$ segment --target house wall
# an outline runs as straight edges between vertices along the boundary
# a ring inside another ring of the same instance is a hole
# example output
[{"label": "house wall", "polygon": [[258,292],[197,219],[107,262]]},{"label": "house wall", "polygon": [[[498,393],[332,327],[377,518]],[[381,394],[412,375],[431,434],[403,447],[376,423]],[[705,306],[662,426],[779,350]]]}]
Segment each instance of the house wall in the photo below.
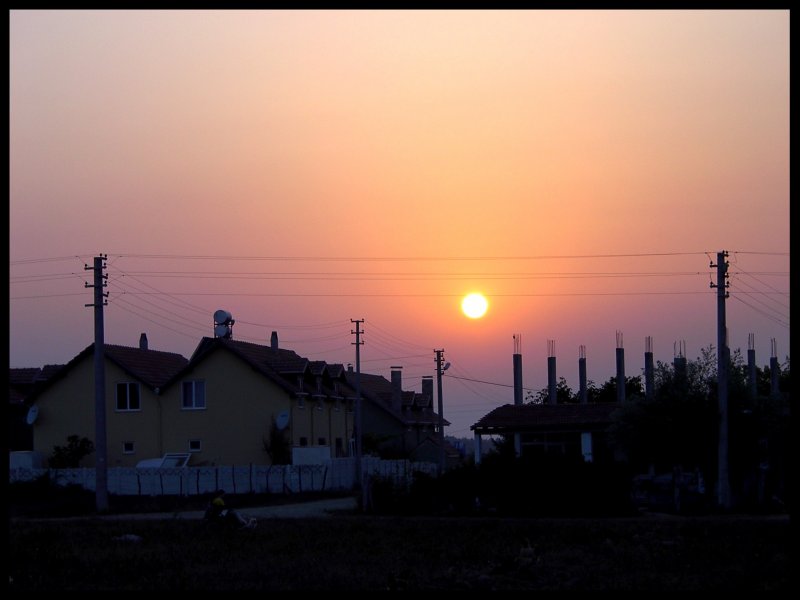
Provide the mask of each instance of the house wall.
[{"label": "house wall", "polygon": [[313,427],[312,423],[313,413],[313,403],[310,394],[306,394],[299,398],[293,398],[291,402],[291,415],[290,419],[291,433],[290,437],[293,447],[301,447],[302,440],[305,439],[305,445],[310,447],[313,443]]},{"label": "house wall", "polygon": [[[337,458],[348,457],[353,455],[350,450],[350,440],[353,435],[354,413],[354,400],[349,401],[342,399],[337,403],[334,401],[330,402],[328,408],[330,427],[330,441],[332,458]],[[337,437],[341,439],[341,455],[337,457],[336,442]]]},{"label": "house wall", "polygon": [[[116,411],[116,385],[133,379],[112,362],[106,360],[107,463],[109,467],[134,467],[142,460],[161,457],[166,453],[190,453],[190,465],[270,464],[270,458],[264,449],[274,418],[283,411],[289,411],[288,436],[293,447],[299,447],[304,436],[308,447],[328,446],[331,458],[352,456],[351,443],[355,418],[355,399],[336,401],[326,397],[321,401],[311,393],[304,397],[304,406],[300,408],[297,398],[231,353],[221,350],[211,353],[183,377],[157,395],[141,382],[139,386],[141,406],[139,411]],[[40,417],[33,429],[33,448],[46,458],[51,455],[54,447],[66,445],[68,436],[73,434],[95,441],[94,390],[94,365],[92,356],[88,355],[72,366],[67,374],[39,396]],[[362,397],[364,430],[384,439],[404,453],[417,446],[423,437],[416,431],[408,432],[401,421]],[[187,380],[205,381],[205,409],[183,409],[182,404],[182,383]],[[96,461],[94,454],[83,459],[81,467],[95,467]],[[122,446],[126,441],[133,444],[133,453],[125,453]],[[200,442],[200,450],[191,450],[190,443],[193,439]],[[337,453],[337,438],[341,443]]]},{"label": "house wall", "polygon": [[[33,426],[33,448],[47,458],[51,456],[55,446],[65,446],[70,435],[89,438],[96,446],[95,413],[94,360],[91,353],[73,367],[66,375],[38,397],[36,403],[40,410],[39,417]],[[159,400],[148,387],[140,383],[140,411],[117,411],[116,406],[116,383],[136,381],[113,363],[106,359],[105,385],[107,466],[134,467],[139,460],[160,455],[158,440]],[[96,451],[82,460],[80,467],[94,467],[96,463]],[[134,442],[134,453],[126,455],[123,451],[123,442]]]},{"label": "house wall", "polygon": [[[200,440],[201,451],[191,452],[190,465],[270,464],[270,459],[264,448],[264,441],[268,439],[273,418],[283,411],[289,411],[291,402],[288,393],[230,353],[218,350],[206,358],[180,380],[166,390],[162,398],[163,412],[163,452],[190,452],[190,440]],[[188,380],[205,380],[205,409],[183,409],[182,404],[182,383]],[[288,429],[294,430],[295,418],[290,418]]]},{"label": "house wall", "polygon": [[439,450],[439,446],[434,443],[430,437],[425,437],[419,441],[413,446],[410,447],[409,458],[414,461],[434,463],[438,465],[440,457]]},{"label": "house wall", "polygon": [[[160,398],[147,386],[140,382],[139,388],[140,398],[140,411],[118,411],[116,403],[116,383],[134,382],[138,381],[113,363],[106,361],[106,370],[105,374],[106,390],[107,467],[133,467],[142,459],[160,456]],[[124,442],[133,442],[134,453],[129,454],[123,453]]]},{"label": "house wall", "polygon": [[430,449],[426,449],[426,442],[430,437],[438,435],[435,429],[431,426],[421,426],[417,425],[406,431],[404,435],[404,445],[406,452],[410,452],[409,457],[413,460],[418,460],[416,457],[420,456],[419,460],[428,460],[438,463],[438,445]]},{"label": "house wall", "polygon": [[337,458],[336,441],[338,437],[341,441],[341,447],[342,457],[351,456],[349,442],[353,434],[354,415],[352,401],[349,405],[344,399],[340,401],[337,408],[336,402],[326,397],[320,401],[320,396],[309,394],[303,397],[302,405],[297,399],[292,399],[291,420],[293,424],[292,433],[292,441],[293,447],[301,447],[302,438],[305,438],[305,447],[329,446],[330,450],[330,458]]},{"label": "house wall", "polygon": [[401,435],[403,431],[402,424],[398,419],[393,417],[384,410],[376,406],[370,401],[362,398],[363,420],[364,428],[365,432],[369,432],[379,436],[389,435],[392,436],[397,436]]},{"label": "house wall", "polygon": [[378,440],[381,448],[387,450],[392,449],[399,453],[404,453],[408,450],[405,439],[406,428],[403,422],[378,406],[374,406],[373,402],[362,398],[364,433]]}]

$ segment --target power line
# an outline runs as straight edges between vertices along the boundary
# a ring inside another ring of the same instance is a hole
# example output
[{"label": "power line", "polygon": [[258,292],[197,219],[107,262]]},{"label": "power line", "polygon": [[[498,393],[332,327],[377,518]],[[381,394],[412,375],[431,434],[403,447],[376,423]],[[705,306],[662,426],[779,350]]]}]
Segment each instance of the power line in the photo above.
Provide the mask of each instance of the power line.
[{"label": "power line", "polygon": [[[191,255],[169,254],[115,253],[106,256],[113,257],[113,261],[134,258],[151,260],[156,259],[187,260],[271,261],[301,262],[305,261],[328,262],[387,262],[488,261],[544,260],[619,258],[658,257],[703,255],[708,256],[714,254],[708,251],[689,251],[685,252],[616,253],[594,254],[499,256],[428,256],[364,257],[342,256],[338,257],[322,256],[252,256],[230,255]],[[82,262],[92,254],[24,259],[9,261],[10,266],[76,260]],[[789,252],[735,251],[730,252],[735,255],[782,256],[790,256]]]},{"label": "power line", "polygon": [[[110,254],[121,258],[162,259],[205,260],[258,261],[295,261],[340,262],[398,262],[421,261],[425,262],[521,260],[578,259],[605,258],[620,258],[666,256],[708,255],[708,251],[696,251],[692,252],[636,253],[604,254],[556,255],[498,256],[439,256],[393,257],[385,256],[365,257],[343,256],[337,257],[323,256],[255,256],[219,255],[130,254]],[[746,254],[750,252],[739,252]]]},{"label": "power line", "polygon": [[738,295],[732,295],[731,298],[738,301],[752,309],[770,320],[788,329],[790,323],[782,321],[775,317],[746,302]]},{"label": "power line", "polygon": [[[506,384],[475,379],[465,377],[461,377],[452,375],[445,375],[446,377],[459,380],[462,380],[491,385],[502,387],[512,388],[514,384]],[[523,387],[522,389],[525,391],[539,391],[533,388],[527,388]]]},{"label": "power line", "polygon": [[[459,298],[464,295],[460,293],[384,293],[380,294],[372,293],[267,293],[245,292],[174,292],[129,292],[130,295],[152,295],[163,294],[171,296],[220,296],[253,297],[337,297],[345,298],[354,297],[447,297]],[[549,297],[572,296],[631,296],[654,295],[709,295],[708,290],[699,290],[697,291],[650,292],[575,292],[553,293],[538,293],[486,294],[487,296],[496,298],[519,297]]]},{"label": "power line", "polygon": [[156,278],[185,279],[233,279],[253,281],[267,280],[282,281],[429,281],[433,280],[454,281],[478,278],[492,280],[568,279],[622,278],[704,276],[707,272],[693,271],[669,272],[562,272],[492,273],[488,272],[466,273],[414,272],[241,272],[169,271],[133,271],[128,274]]},{"label": "power line", "polygon": [[79,255],[56,257],[17,260],[9,262],[10,266],[15,266],[27,264],[32,264],[52,262],[59,262],[76,260],[83,264],[86,259],[94,255],[86,254],[84,255]]}]

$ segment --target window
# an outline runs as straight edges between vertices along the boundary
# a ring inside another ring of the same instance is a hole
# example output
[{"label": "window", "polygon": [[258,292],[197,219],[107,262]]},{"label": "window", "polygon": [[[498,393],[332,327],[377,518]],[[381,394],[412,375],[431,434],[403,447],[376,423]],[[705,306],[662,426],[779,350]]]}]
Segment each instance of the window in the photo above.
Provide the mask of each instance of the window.
[{"label": "window", "polygon": [[134,442],[133,442],[127,441],[129,442],[123,442],[123,454],[134,454],[135,450],[135,446]]},{"label": "window", "polygon": [[326,445],[326,438],[324,437],[319,437],[318,440],[318,445],[322,446]]},{"label": "window", "polygon": [[193,440],[189,440],[189,451],[192,452],[197,452],[201,451],[201,441],[198,439],[191,439]]},{"label": "window", "polygon": [[299,445],[302,447],[306,447],[308,445],[308,441],[306,437],[300,437],[299,441]]},{"label": "window", "polygon": [[136,411],[140,410],[140,392],[138,383],[127,382],[125,383],[118,383],[116,387],[116,407],[118,411]]},{"label": "window", "polygon": [[161,468],[172,468],[185,467],[189,461],[190,455],[187,453],[166,453],[162,459]]},{"label": "window", "polygon": [[184,381],[182,385],[182,409],[205,409],[206,405],[205,396],[205,388],[204,381],[198,381]]}]

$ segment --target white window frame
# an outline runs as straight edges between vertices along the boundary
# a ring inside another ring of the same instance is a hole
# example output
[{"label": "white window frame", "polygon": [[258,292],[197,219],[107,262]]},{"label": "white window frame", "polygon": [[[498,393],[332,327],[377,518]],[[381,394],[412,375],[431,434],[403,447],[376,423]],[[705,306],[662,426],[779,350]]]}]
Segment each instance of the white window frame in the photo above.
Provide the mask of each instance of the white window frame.
[{"label": "white window frame", "polygon": [[[141,385],[137,382],[117,382],[115,388],[115,408],[117,412],[136,412],[141,411]],[[131,395],[130,390],[135,387],[137,394],[138,407],[134,408],[131,407]],[[125,408],[120,408],[120,398],[119,394],[121,386],[125,386]]]},{"label": "white window frame", "polygon": [[[205,410],[207,406],[205,388],[205,380],[183,380],[181,387],[181,410]],[[191,404],[187,404],[186,399],[187,384],[191,384]],[[198,383],[202,391],[202,405],[199,405],[197,397]]]}]

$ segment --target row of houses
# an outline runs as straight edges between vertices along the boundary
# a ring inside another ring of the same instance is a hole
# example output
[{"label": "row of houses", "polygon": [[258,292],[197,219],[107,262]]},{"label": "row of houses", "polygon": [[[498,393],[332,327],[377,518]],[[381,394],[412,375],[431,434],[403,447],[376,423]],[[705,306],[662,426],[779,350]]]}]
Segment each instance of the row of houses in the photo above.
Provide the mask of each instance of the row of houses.
[{"label": "row of houses", "polygon": [[[133,467],[168,455],[185,457],[186,466],[249,464],[301,464],[354,456],[357,374],[351,366],[311,360],[279,346],[277,332],[273,332],[268,345],[234,340],[229,336],[203,337],[189,359],[178,354],[150,349],[144,332],[137,347],[104,344],[107,466],[112,467]],[[57,446],[65,446],[69,435],[95,440],[95,347],[92,343],[65,365],[50,365],[42,369],[10,369],[12,440],[11,450],[32,450],[34,455],[49,457]],[[433,377],[423,377],[422,392],[402,390],[402,367],[392,367],[391,378],[361,372],[358,387],[361,399],[364,453],[421,462],[439,462],[439,416],[433,409]],[[461,459],[457,450],[445,442],[448,463]],[[95,452],[83,458],[80,467],[95,467]]]},{"label": "row of houses", "polygon": [[[107,447],[107,465],[113,468],[152,464],[165,455],[184,457],[186,466],[249,464],[306,464],[353,456],[357,377],[351,366],[310,360],[279,346],[277,331],[266,345],[234,340],[229,334],[203,338],[189,359],[178,354],[148,349],[146,334],[142,333],[137,348],[104,344]],[[615,460],[607,444],[607,433],[614,411],[625,403],[624,385],[618,385],[617,402],[586,403],[585,358],[580,358],[581,404],[561,404],[556,401],[554,356],[548,358],[550,398],[546,404],[522,403],[521,354],[514,354],[514,402],[496,407],[472,425],[475,461],[479,463],[485,450],[483,440],[513,434],[517,454],[539,456],[554,454],[575,456],[591,462]],[[11,449],[30,450],[46,458],[71,435],[95,439],[95,396],[94,345],[90,345],[65,365],[48,365],[41,369],[11,369]],[[391,367],[391,378],[360,372],[364,452],[385,458],[438,463],[441,458],[438,415],[433,409],[433,376],[422,377],[421,393],[402,389],[402,366]],[[445,467],[457,464],[464,458],[457,447],[444,441]],[[645,352],[646,395],[652,396],[653,358],[651,351]],[[617,349],[617,379],[625,382],[624,351]],[[686,359],[681,355],[675,359],[675,369],[685,369]],[[80,466],[94,466],[94,456],[90,454]]]}]

